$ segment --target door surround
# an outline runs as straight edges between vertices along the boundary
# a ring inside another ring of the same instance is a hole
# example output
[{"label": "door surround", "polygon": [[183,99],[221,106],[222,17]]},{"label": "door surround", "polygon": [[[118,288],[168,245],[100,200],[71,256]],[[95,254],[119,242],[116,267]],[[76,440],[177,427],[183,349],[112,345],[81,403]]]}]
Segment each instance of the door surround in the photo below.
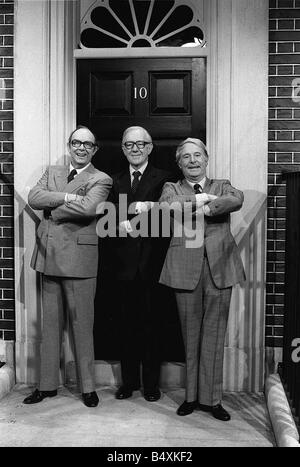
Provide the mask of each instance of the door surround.
[{"label": "door surround", "polygon": [[[146,53],[169,57],[198,54],[207,55],[207,146],[211,156],[210,173],[219,178],[228,178],[245,193],[245,202],[242,211],[233,215],[233,230],[241,249],[248,276],[245,286],[235,290],[232,303],[225,350],[224,385],[225,390],[262,390],[264,379],[264,323],[265,225],[267,183],[268,69],[268,0],[204,0],[204,9],[206,48],[162,48],[153,52],[148,47]],[[16,0],[15,9],[15,58],[15,240],[16,370],[17,382],[34,383],[38,377],[38,350],[40,339],[40,295],[37,275],[28,267],[34,243],[35,223],[39,218],[26,205],[28,188],[34,184],[49,163],[63,163],[66,155],[65,141],[76,123],[75,94],[75,60],[84,53],[90,59],[92,53],[100,54],[99,50],[77,50],[80,14],[78,2],[62,2],[54,0]],[[144,51],[122,49],[122,57],[131,57]],[[118,57],[116,49],[109,49],[109,57]],[[28,50],[32,59],[28,68]],[[108,49],[100,53],[107,58]]]}]

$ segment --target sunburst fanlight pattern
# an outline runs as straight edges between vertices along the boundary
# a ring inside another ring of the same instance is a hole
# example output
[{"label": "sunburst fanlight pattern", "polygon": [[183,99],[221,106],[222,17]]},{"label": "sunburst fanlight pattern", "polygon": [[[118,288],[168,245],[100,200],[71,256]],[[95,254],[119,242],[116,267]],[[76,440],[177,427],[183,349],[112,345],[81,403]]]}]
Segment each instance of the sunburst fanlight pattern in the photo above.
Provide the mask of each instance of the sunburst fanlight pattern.
[{"label": "sunburst fanlight pattern", "polygon": [[197,45],[203,47],[205,44],[203,31],[200,27],[201,22],[189,1],[179,0],[96,0],[89,9],[82,20],[81,31],[81,48],[115,48],[138,47],[176,47]]}]

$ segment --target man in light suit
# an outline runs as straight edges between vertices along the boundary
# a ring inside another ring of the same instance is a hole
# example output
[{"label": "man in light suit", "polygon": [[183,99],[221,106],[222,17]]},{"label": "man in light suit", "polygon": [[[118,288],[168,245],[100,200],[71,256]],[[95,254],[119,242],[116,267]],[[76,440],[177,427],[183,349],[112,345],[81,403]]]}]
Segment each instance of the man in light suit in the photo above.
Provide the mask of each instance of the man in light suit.
[{"label": "man in light suit", "polygon": [[107,199],[112,182],[110,177],[94,168],[90,161],[99,147],[94,134],[87,127],[79,127],[71,133],[68,143],[68,148],[70,155],[70,164],[65,166],[50,166],[36,185],[30,190],[28,201],[31,208],[44,211],[44,216],[37,230],[36,244],[30,266],[42,275],[42,291],[43,323],[39,387],[23,401],[26,405],[40,402],[46,397],[56,396],[59,378],[60,353],[64,316],[65,312],[69,317],[73,333],[77,374],[84,404],[89,407],[97,407],[99,400],[95,390],[94,371],[93,325],[94,317],[94,302],[98,257],[98,238],[96,232],[96,211],[99,204]]},{"label": "man in light suit", "polygon": [[[108,199],[118,208],[119,225],[117,238],[111,239],[110,262],[114,269],[114,276],[118,281],[122,299],[120,314],[121,361],[122,383],[116,393],[116,399],[126,399],[132,396],[133,391],[138,389],[143,385],[145,399],[150,402],[157,401],[161,396],[159,388],[160,366],[159,348],[157,326],[159,326],[159,308],[153,304],[153,300],[165,254],[164,243],[161,238],[150,238],[151,227],[149,222],[149,236],[132,236],[132,224],[137,214],[148,216],[153,202],[158,201],[164,183],[170,179],[170,174],[163,170],[153,167],[149,160],[149,156],[153,148],[152,139],[147,130],[138,126],[125,129],[122,139],[122,150],[129,164],[126,170],[113,176],[113,186]],[[119,203],[120,195],[127,198],[122,207]],[[134,212],[128,213],[128,205],[134,205]],[[140,367],[142,367],[142,381],[140,377]]]},{"label": "man in light suit", "polygon": [[160,200],[170,206],[175,202],[183,210],[191,208],[197,235],[197,242],[189,244],[192,224],[189,231],[183,228],[183,235],[172,238],[159,281],[174,289],[180,318],[186,354],[186,399],[178,409],[177,414],[182,416],[190,414],[197,408],[211,413],[215,418],[225,421],[230,420],[230,414],[221,406],[222,390],[224,343],[232,289],[234,285],[244,280],[244,269],[236,244],[230,230],[230,213],[239,210],[243,203],[243,193],[232,186],[228,180],[209,179],[206,175],[208,156],[206,148],[202,141],[189,137],[178,146],[176,154],[177,162],[185,178],[175,183],[165,183]]}]

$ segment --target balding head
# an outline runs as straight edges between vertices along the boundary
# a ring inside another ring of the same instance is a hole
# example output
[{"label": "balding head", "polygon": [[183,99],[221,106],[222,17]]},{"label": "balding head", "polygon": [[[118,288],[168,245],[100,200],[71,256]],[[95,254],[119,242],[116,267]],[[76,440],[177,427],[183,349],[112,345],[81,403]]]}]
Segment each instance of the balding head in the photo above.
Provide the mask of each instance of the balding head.
[{"label": "balding head", "polygon": [[149,133],[145,128],[138,126],[130,126],[132,127],[128,127],[124,132],[122,138],[122,145],[127,139],[128,141],[128,134],[133,133],[134,133],[137,131],[142,133],[143,134],[143,138],[141,138],[145,141],[152,143],[152,139]]},{"label": "balding head", "polygon": [[127,159],[130,165],[136,170],[137,170],[147,163],[150,154],[153,148],[152,139],[150,135],[146,129],[142,127],[138,126],[133,126],[126,129],[123,134],[122,141],[122,146],[123,152]]}]

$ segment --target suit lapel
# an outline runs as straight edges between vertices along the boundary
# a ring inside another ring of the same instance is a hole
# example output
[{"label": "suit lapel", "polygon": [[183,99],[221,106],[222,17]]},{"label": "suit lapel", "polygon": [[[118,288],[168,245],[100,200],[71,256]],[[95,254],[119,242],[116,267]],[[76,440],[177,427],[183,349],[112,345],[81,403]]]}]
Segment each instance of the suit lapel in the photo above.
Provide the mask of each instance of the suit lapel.
[{"label": "suit lapel", "polygon": [[156,177],[156,173],[154,168],[148,163],[148,164],[141,178],[135,194],[133,195],[131,191],[131,180],[130,173],[129,169],[122,173],[119,179],[119,193],[126,193],[128,196],[128,201],[132,202],[136,200],[140,200],[141,201],[146,200],[147,194],[149,190],[153,185],[153,181]]},{"label": "suit lapel", "polygon": [[153,181],[156,177],[156,172],[154,168],[152,167],[150,163],[149,162],[142,176],[134,196],[134,200],[139,200],[144,201],[146,200],[148,191],[153,187]]},{"label": "suit lapel", "polygon": [[195,194],[193,187],[188,183],[186,179],[183,179],[181,182],[181,186],[183,193],[184,194],[188,195],[193,194]]},{"label": "suit lapel", "polygon": [[68,166],[63,166],[58,168],[55,169],[57,169],[54,173],[54,179],[57,191],[61,192],[62,190],[63,192],[67,184],[67,180],[69,168]]},{"label": "suit lapel", "polygon": [[[186,179],[184,179],[181,181],[182,191],[183,189],[183,194],[194,194],[194,190],[192,186],[188,183]],[[205,193],[209,193],[210,191],[212,180],[207,177],[206,176],[205,186],[204,184],[203,192]]]},{"label": "suit lapel", "polygon": [[211,185],[212,183],[211,178],[210,180],[207,176],[203,191],[205,193],[209,193],[210,191]]},{"label": "suit lapel", "polygon": [[131,181],[130,177],[129,168],[128,169],[121,173],[118,179],[117,189],[116,191],[116,195],[123,194],[127,194],[127,200],[129,204],[133,202],[133,197],[131,191]]},{"label": "suit lapel", "polygon": [[94,172],[94,168],[92,164],[84,170],[75,177],[71,182],[67,184],[67,188],[70,193],[78,190],[79,187],[87,183],[88,180]]}]

